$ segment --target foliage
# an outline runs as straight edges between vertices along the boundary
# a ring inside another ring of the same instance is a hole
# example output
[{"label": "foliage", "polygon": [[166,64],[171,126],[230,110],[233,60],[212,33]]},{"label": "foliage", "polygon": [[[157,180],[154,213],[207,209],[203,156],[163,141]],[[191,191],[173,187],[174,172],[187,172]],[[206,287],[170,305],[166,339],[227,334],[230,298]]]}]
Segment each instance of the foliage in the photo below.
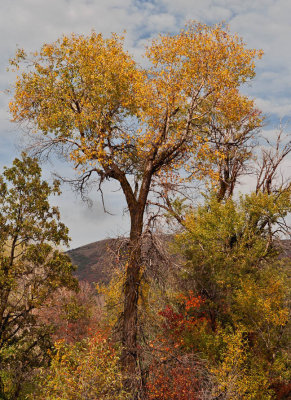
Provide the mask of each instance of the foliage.
[{"label": "foliage", "polygon": [[237,327],[236,332],[218,332],[219,338],[222,342],[223,346],[221,357],[221,362],[216,366],[211,368],[211,371],[214,376],[215,383],[213,395],[217,397],[221,397],[226,400],[234,399],[251,400],[271,400],[275,394],[270,388],[269,374],[268,368],[259,355],[254,356],[244,333]]},{"label": "foliage", "polygon": [[149,374],[147,386],[149,399],[164,400],[176,400],[200,399],[202,394],[205,390],[205,384],[209,377],[206,367],[197,355],[202,342],[202,336],[207,329],[207,323],[204,313],[201,309],[203,306],[203,300],[199,297],[194,297],[192,292],[187,296],[181,295],[177,297],[176,306],[179,310],[175,311],[172,306],[168,306],[159,314],[163,317],[162,328],[158,336],[149,344],[152,352],[152,361],[149,367]]},{"label": "foliage", "polygon": [[150,376],[148,384],[148,399],[151,400],[194,400],[199,399],[198,395],[200,390],[199,374],[196,373],[195,366],[185,362],[181,356],[176,362],[164,364],[158,363],[151,366]]},{"label": "foliage", "polygon": [[[186,231],[177,237],[177,242],[186,259],[185,273],[184,277],[195,286],[195,293],[199,294],[205,298],[208,304],[212,304],[212,313],[210,317],[215,319],[220,312],[220,319],[227,316],[228,310],[233,304],[234,296],[238,295],[237,289],[246,284],[248,279],[252,280],[253,285],[258,285],[259,277],[264,282],[268,280],[276,281],[275,276],[279,274],[278,281],[282,282],[280,262],[275,261],[278,251],[274,245],[273,231],[290,209],[290,190],[280,194],[266,194],[262,193],[247,195],[236,202],[232,199],[220,203],[214,196],[208,199],[204,206],[198,207],[197,211],[187,217],[185,223]],[[271,273],[268,265],[277,262],[277,267],[273,266]],[[219,305],[219,310],[215,310],[215,305]]]},{"label": "foliage", "polygon": [[30,399],[45,400],[93,400],[97,399],[104,400],[125,400],[130,398],[123,389],[122,380],[122,376],[119,363],[119,354],[104,334],[97,332],[93,336],[88,339],[73,345],[66,344],[58,341],[55,345],[55,351],[52,358],[50,367],[42,372],[40,379],[38,390],[28,398]]},{"label": "foliage", "polygon": [[124,272],[121,267],[116,269],[113,268],[109,284],[102,284],[98,283],[96,286],[97,292],[102,298],[106,312],[104,315],[104,322],[108,325],[113,328],[117,324],[121,314],[122,310],[123,294],[124,276]]},{"label": "foliage", "polygon": [[[184,328],[178,332],[180,343],[185,343],[185,337],[196,351],[209,360],[211,373],[216,384],[216,393],[224,398],[261,399],[273,398],[271,387],[280,381],[282,387],[289,381],[287,356],[288,340],[288,288],[287,271],[290,261],[278,258],[279,244],[273,239],[281,221],[291,209],[290,188],[276,194],[259,192],[243,196],[237,201],[230,199],[220,202],[215,195],[207,199],[205,204],[187,216],[185,222],[186,229],[177,238],[178,247],[184,254],[186,262],[182,278],[185,286],[192,290],[197,299],[200,295],[203,301],[200,306],[207,323],[197,335],[197,326],[190,327],[192,319],[184,308],[183,313],[174,314]],[[191,335],[187,333],[189,326]]]},{"label": "foliage", "polygon": [[[94,32],[88,37],[75,35],[64,36],[55,43],[44,45],[40,51],[28,56],[20,49],[11,63],[17,70],[24,61],[31,61],[31,70],[23,73],[16,79],[14,99],[10,105],[14,121],[28,121],[47,136],[51,133],[58,139],[58,143],[70,145],[70,156],[75,163],[85,169],[90,169],[90,162],[96,163],[106,176],[119,179],[112,171],[115,165],[127,174],[133,174],[139,180],[151,156],[154,163],[154,173],[167,169],[178,170],[188,159],[192,164],[198,149],[201,159],[207,148],[201,148],[202,126],[207,126],[207,119],[210,113],[220,121],[221,125],[236,123],[242,110],[249,115],[253,106],[251,101],[240,95],[237,90],[241,84],[254,76],[254,60],[262,55],[260,51],[246,49],[241,39],[235,35],[231,35],[225,27],[219,25],[213,27],[192,23],[176,36],[162,36],[146,49],[146,56],[152,65],[147,71],[140,68],[123,48],[123,39],[114,34],[108,40]],[[129,129],[126,123],[128,116],[134,116],[139,124]],[[253,127],[258,126],[257,115],[251,113],[251,121],[245,121]],[[179,155],[175,153],[179,148]]]},{"label": "foliage", "polygon": [[51,327],[51,338],[53,342],[63,340],[67,343],[74,343],[83,339],[89,336],[93,330],[99,326],[102,315],[101,307],[101,303],[96,291],[91,286],[88,282],[80,281],[78,291],[70,290],[66,288],[61,288],[54,294],[53,298],[49,298],[43,307],[38,312],[38,317],[40,321]]},{"label": "foliage", "polygon": [[255,333],[242,325],[228,326],[221,327],[218,320],[215,332],[211,328],[211,321],[204,316],[208,313],[204,301],[191,293],[187,296],[178,296],[176,303],[177,312],[173,310],[173,306],[168,306],[160,313],[164,319],[161,332],[150,345],[152,352],[152,362],[149,369],[148,390],[149,399],[210,399],[214,399],[218,397],[224,399],[274,399],[274,381],[282,393],[288,381],[288,368],[286,362],[282,357],[282,344],[286,347],[288,343],[278,343],[281,332],[277,332],[276,341],[277,348],[271,350],[278,353],[272,361],[265,354],[264,344],[256,342]]},{"label": "foliage", "polygon": [[16,399],[25,380],[31,377],[31,369],[41,364],[46,357],[46,351],[50,344],[48,327],[38,322],[36,310],[41,308],[46,300],[54,293],[57,288],[65,286],[71,288],[76,287],[76,282],[72,275],[73,267],[68,256],[55,248],[63,243],[68,244],[68,230],[59,220],[59,213],[56,207],[50,207],[48,199],[51,194],[59,194],[59,184],[55,181],[52,187],[46,182],[41,180],[41,170],[36,160],[28,157],[24,153],[21,159],[15,159],[11,168],[5,168],[3,174],[0,178],[0,324],[0,364],[1,368],[0,383],[0,394],[5,399]]}]

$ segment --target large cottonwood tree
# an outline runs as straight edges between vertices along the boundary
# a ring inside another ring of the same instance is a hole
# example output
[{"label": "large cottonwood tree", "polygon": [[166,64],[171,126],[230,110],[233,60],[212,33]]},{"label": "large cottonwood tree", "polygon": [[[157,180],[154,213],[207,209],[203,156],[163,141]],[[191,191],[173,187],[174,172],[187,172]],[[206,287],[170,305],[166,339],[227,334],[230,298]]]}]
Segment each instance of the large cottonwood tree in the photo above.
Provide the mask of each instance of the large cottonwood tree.
[{"label": "large cottonwood tree", "polygon": [[[143,230],[145,211],[152,185],[167,181],[174,183],[181,180],[181,170],[185,171],[184,176],[196,178],[211,173],[211,162],[219,155],[210,150],[208,126],[214,116],[222,113],[228,98],[235,95],[237,104],[243,104],[242,110],[247,109],[252,116],[253,103],[239,94],[239,86],[254,76],[254,60],[262,55],[260,51],[247,49],[242,40],[222,26],[209,27],[205,25],[191,23],[175,36],[164,35],[153,41],[146,50],[149,68],[140,67],[123,48],[123,39],[114,34],[108,40],[93,32],[88,36],[76,35],[64,36],[52,44],[45,44],[39,52],[27,55],[21,49],[11,63],[18,69],[27,63],[27,69],[21,70],[16,80],[14,98],[10,105],[14,121],[28,124],[29,128],[41,133],[43,138],[37,144],[44,150],[59,148],[82,174],[80,178],[81,185],[95,174],[100,178],[100,185],[104,180],[111,179],[118,181],[125,196],[130,217],[130,248],[126,271],[122,333],[124,349],[123,360],[124,369],[131,376],[135,376],[138,362],[137,338],[138,330],[138,302],[141,279],[141,237]],[[240,112],[240,106],[228,110],[228,116]],[[254,127],[261,124],[257,113],[253,119]]]}]

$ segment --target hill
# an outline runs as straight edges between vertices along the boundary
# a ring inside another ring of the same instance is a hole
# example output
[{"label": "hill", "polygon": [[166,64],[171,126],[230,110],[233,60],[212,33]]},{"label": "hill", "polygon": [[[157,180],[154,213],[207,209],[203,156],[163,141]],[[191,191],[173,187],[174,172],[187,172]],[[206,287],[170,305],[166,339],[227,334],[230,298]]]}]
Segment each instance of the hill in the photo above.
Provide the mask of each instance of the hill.
[{"label": "hill", "polygon": [[[121,258],[125,256],[127,245],[127,239],[115,239],[112,238],[94,242],[68,251],[67,253],[70,257],[72,261],[77,267],[75,274],[80,281],[86,281],[90,283],[96,282],[103,283],[108,283],[110,279],[112,272],[117,266]],[[282,256],[287,257],[291,259],[291,240],[283,240],[279,243],[282,249]],[[163,239],[164,243],[169,242],[170,237],[166,235]]]},{"label": "hill", "polygon": [[79,280],[86,281],[91,283],[95,282],[108,283],[113,269],[116,264],[115,260],[120,252],[120,247],[126,246],[126,241],[119,239],[104,239],[106,240],[97,241],[68,251],[67,253],[70,257],[72,261],[77,267],[75,274]]}]

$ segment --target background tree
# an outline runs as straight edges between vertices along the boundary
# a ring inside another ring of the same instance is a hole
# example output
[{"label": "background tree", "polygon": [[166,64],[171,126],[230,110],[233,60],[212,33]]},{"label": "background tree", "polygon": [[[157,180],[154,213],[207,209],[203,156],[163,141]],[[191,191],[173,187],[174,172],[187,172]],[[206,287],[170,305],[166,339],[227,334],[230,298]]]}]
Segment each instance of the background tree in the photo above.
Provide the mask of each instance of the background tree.
[{"label": "background tree", "polygon": [[[216,179],[210,182],[210,186],[215,188],[219,201],[231,197],[238,186],[239,180],[241,176],[252,175],[257,175],[255,164],[256,153],[259,141],[259,129],[262,125],[263,119],[262,112],[254,107],[254,101],[240,94],[237,88],[229,91],[226,97],[217,102],[211,113],[206,117],[207,121],[201,125],[201,129],[208,141],[209,148],[213,153],[211,164],[212,173],[216,175]],[[191,199],[191,192],[186,196],[186,192],[181,190],[181,184],[175,189],[176,195],[173,196],[173,189],[176,187],[170,182],[163,182],[162,188],[156,189],[156,193],[160,199],[160,203],[151,201],[152,204],[166,211],[168,218],[168,222],[173,221],[173,217],[180,226],[185,223],[183,214],[193,205],[193,193]],[[274,155],[269,154],[269,168],[275,167],[273,174],[275,174],[277,169],[282,161],[290,151],[290,143],[282,149],[280,149],[282,132],[278,135],[277,157],[276,162],[272,163],[274,159]],[[209,188],[209,180],[203,181],[204,186],[202,189]],[[266,158],[266,154],[262,157],[258,156],[257,159]],[[262,179],[263,172],[259,172],[260,175]],[[198,192],[202,191],[200,186]],[[264,150],[267,152],[271,150]]]},{"label": "background tree", "polygon": [[147,48],[146,55],[151,65],[148,69],[140,68],[123,48],[122,39],[115,35],[108,39],[94,33],[87,37],[75,35],[63,37],[54,43],[44,45],[40,51],[29,57],[20,49],[11,64],[17,68],[25,60],[29,62],[29,69],[21,73],[16,80],[14,98],[10,105],[14,121],[27,122],[29,127],[43,134],[38,144],[41,151],[59,148],[83,174],[77,182],[81,191],[89,179],[95,174],[99,177],[99,190],[104,179],[113,179],[119,182],[125,197],[130,216],[130,240],[124,292],[122,339],[124,347],[123,365],[129,377],[128,384],[135,387],[140,386],[135,379],[138,368],[137,338],[138,334],[138,302],[141,279],[141,240],[144,224],[144,215],[152,186],[169,180],[173,183],[180,180],[182,169],[194,178],[210,173],[209,162],[216,154],[209,150],[207,134],[203,128],[208,125],[210,116],[216,113],[215,107],[254,75],[254,60],[262,54],[255,50],[248,50],[240,38],[231,34],[222,26],[209,27],[204,25],[192,23],[175,36],[161,36]]},{"label": "background tree", "polygon": [[49,298],[40,310],[38,310],[38,317],[41,322],[51,326],[51,337],[53,342],[63,340],[67,343],[75,343],[87,337],[95,330],[100,327],[100,322],[103,316],[102,307],[102,301],[96,290],[88,282],[80,281],[78,291],[61,288],[55,292],[53,297]]},{"label": "background tree", "polygon": [[56,180],[52,187],[46,182],[41,180],[41,170],[36,160],[28,157],[24,153],[22,159],[15,159],[11,168],[5,168],[3,174],[0,178],[0,371],[0,396],[4,399],[17,399],[26,380],[30,378],[32,368],[41,365],[47,355],[47,350],[50,345],[49,329],[38,320],[36,311],[41,308],[46,300],[55,292],[58,287],[76,288],[76,281],[72,276],[73,267],[68,256],[55,248],[61,244],[68,244],[68,230],[59,220],[59,213],[56,207],[50,207],[48,199],[51,194],[59,194],[59,184]]},{"label": "background tree", "polygon": [[215,112],[211,115],[209,123],[206,127],[212,148],[220,155],[214,163],[214,169],[218,175],[217,196],[219,200],[231,197],[241,176],[251,172],[251,166],[254,156],[254,149],[258,142],[258,130],[261,126],[263,119],[259,110],[254,107],[254,102],[246,97],[239,94],[237,90],[234,90],[221,102],[217,106]]},{"label": "background tree", "polygon": [[[173,333],[178,333],[177,341],[182,351],[195,351],[210,361],[210,368],[218,385],[215,390],[215,395],[223,398],[256,399],[274,398],[273,387],[289,390],[287,386],[290,379],[288,372],[288,295],[290,288],[288,273],[290,266],[290,259],[283,259],[278,239],[279,231],[286,225],[281,223],[291,209],[290,194],[290,187],[286,186],[281,192],[270,193],[256,192],[243,196],[237,202],[230,198],[222,202],[215,194],[205,204],[186,216],[185,229],[177,238],[179,248],[183,253],[186,261],[180,279],[182,292],[192,291],[193,295],[203,300],[199,308],[200,315],[206,319],[207,324],[190,326],[192,318],[198,316],[192,310],[176,302],[174,314],[179,316],[169,329]],[[166,317],[169,322],[173,321],[167,313]]]},{"label": "background tree", "polygon": [[290,135],[285,135],[281,126],[275,140],[271,141],[266,138],[265,141],[266,146],[262,146],[261,153],[257,159],[256,174],[257,178],[256,187],[256,192],[262,192],[270,194],[275,193],[279,194],[289,189],[290,189],[290,176],[286,177],[282,170],[282,165],[289,155],[291,151],[291,144]]}]

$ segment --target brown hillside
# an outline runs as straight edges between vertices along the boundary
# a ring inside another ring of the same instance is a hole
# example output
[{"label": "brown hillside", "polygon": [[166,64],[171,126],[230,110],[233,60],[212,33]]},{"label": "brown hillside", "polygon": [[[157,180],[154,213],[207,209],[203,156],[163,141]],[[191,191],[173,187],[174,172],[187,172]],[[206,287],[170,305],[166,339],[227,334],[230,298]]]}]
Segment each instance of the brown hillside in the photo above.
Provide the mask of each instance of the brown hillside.
[{"label": "brown hillside", "polygon": [[[72,260],[73,263],[78,267],[75,274],[79,280],[88,282],[108,283],[110,279],[113,269],[118,266],[118,263],[122,258],[126,252],[127,243],[127,239],[105,239],[105,240],[94,242],[84,246],[68,251],[68,254]],[[291,258],[291,240],[284,240],[280,242],[282,249],[282,253],[283,257]],[[163,240],[165,243],[169,242],[170,236],[165,236]]]},{"label": "brown hillside", "polygon": [[67,253],[71,258],[73,263],[78,267],[75,274],[79,280],[94,283],[92,282],[108,283],[110,279],[113,268],[117,263],[115,259],[120,252],[120,248],[126,246],[126,242],[121,239],[105,239],[105,240],[94,242],[69,251]]}]

